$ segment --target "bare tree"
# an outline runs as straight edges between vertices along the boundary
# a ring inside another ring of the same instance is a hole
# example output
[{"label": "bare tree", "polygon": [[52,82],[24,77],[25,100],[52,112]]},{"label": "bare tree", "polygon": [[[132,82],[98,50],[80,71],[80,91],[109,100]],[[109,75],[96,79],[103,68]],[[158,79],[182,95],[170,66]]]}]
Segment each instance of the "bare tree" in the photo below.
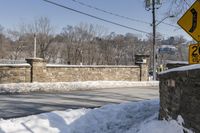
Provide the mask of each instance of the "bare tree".
[{"label": "bare tree", "polygon": [[178,17],[180,17],[192,4],[195,0],[165,0],[166,2],[170,2],[168,12],[166,13],[171,14],[172,14]]},{"label": "bare tree", "polygon": [[96,58],[99,58],[95,55],[99,55],[96,53],[99,52],[98,48],[98,41],[96,40],[96,36],[99,36],[103,34],[103,30],[97,26],[82,23],[76,26],[68,26],[65,28],[63,28],[63,30],[60,36],[63,38],[64,44],[65,44],[63,49],[62,50],[61,54],[63,58],[72,64],[81,64],[79,63],[88,64],[97,64]]},{"label": "bare tree", "polygon": [[23,60],[26,56],[26,53],[29,53],[29,51],[26,51],[25,48],[27,46],[26,43],[27,36],[21,31],[13,30],[9,30],[8,33],[9,35],[12,40],[11,44],[10,45],[10,50],[9,48],[10,53],[9,58],[15,60],[22,59],[23,57]]},{"label": "bare tree", "polygon": [[32,34],[36,34],[37,38],[38,49],[37,50],[38,56],[45,59],[48,57],[48,51],[50,46],[54,40],[54,32],[53,27],[50,22],[50,20],[46,17],[41,17],[38,19],[36,19],[34,23],[29,25],[28,28],[28,32]]},{"label": "bare tree", "polygon": [[184,47],[187,49],[187,46],[186,48],[184,44],[186,43],[186,39],[182,36],[178,36],[176,37],[175,38],[175,44],[174,44],[177,49],[177,54],[176,55],[178,60],[183,61],[188,59],[185,59],[186,56],[187,58],[187,53],[185,52]]},{"label": "bare tree", "polygon": [[33,57],[33,46],[34,34],[38,35],[37,36],[37,57],[46,58],[44,59],[50,60],[49,58],[53,57],[53,55],[48,55],[54,53],[50,51],[48,51],[50,46],[53,42],[54,41],[53,26],[51,26],[50,21],[49,19],[45,17],[41,17],[41,18],[35,20],[35,22],[31,24],[23,24],[25,23],[20,24],[17,30],[8,30],[8,33],[9,37],[12,41],[12,45],[10,45],[10,58],[15,59],[19,59],[24,58],[22,59],[29,57]]}]

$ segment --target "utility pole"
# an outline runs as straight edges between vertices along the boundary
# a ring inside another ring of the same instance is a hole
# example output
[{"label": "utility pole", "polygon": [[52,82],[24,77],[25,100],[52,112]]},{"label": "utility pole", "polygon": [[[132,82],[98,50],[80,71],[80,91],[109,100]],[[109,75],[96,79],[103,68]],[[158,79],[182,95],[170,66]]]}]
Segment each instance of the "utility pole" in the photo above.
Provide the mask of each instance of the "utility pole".
[{"label": "utility pole", "polygon": [[155,0],[152,0],[152,14],[153,18],[152,22],[153,32],[153,80],[156,80],[156,75],[157,77],[156,70],[156,29],[155,14]]},{"label": "utility pole", "polygon": [[34,58],[36,58],[36,47],[37,49],[36,44],[36,34],[34,34]]},{"label": "utility pole", "polygon": [[[156,75],[157,77],[156,72],[156,25],[157,27],[156,23],[156,19],[155,10],[158,9],[161,4],[161,0],[145,0],[146,5],[145,6],[147,7],[145,7],[147,11],[152,10],[152,20],[153,36],[153,44],[152,48],[153,56],[153,66],[152,64],[153,70],[153,80],[156,80]],[[157,5],[158,7],[155,6]]]}]

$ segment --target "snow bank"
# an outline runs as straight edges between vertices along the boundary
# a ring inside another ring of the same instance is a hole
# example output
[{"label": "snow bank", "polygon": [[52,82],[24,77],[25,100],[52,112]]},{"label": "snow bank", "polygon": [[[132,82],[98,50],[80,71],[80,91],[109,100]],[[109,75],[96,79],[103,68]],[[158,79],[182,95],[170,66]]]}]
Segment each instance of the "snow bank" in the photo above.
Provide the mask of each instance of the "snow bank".
[{"label": "snow bank", "polygon": [[158,86],[159,84],[159,82],[158,81],[154,81],[144,82],[146,81],[140,82],[121,81],[87,81],[83,82],[69,82],[51,83],[20,83],[4,84],[0,84],[0,93],[19,93],[38,92],[64,92],[74,90],[90,90],[94,89],[111,88],[121,88],[125,87],[144,86]]},{"label": "snow bank", "polygon": [[141,123],[140,130],[138,133],[184,133],[184,131],[187,131],[187,133],[194,133],[188,129],[187,129],[183,127],[184,121],[182,117],[180,116],[178,116],[177,120],[174,120],[172,119],[168,121],[164,120],[163,121],[159,121],[154,119],[155,120],[148,121],[142,124]]},{"label": "snow bank", "polygon": [[[148,100],[150,101],[135,102],[125,103],[118,105],[107,105],[100,108],[92,109],[80,109],[76,110],[56,111],[49,113],[43,113],[43,114],[14,119],[4,120],[0,120],[0,133],[27,133],[31,132],[40,133],[46,132],[51,133],[183,133],[183,129],[182,125],[183,121],[180,116],[177,121],[173,120],[167,121],[158,121],[157,118],[159,107],[159,100]],[[187,130],[191,133],[193,132]]]}]

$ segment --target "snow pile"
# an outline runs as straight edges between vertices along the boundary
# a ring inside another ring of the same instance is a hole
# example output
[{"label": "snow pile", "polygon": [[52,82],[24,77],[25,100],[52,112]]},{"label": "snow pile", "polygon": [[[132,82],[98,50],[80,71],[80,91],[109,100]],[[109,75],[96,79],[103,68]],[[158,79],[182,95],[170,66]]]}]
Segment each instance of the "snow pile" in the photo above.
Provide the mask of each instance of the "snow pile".
[{"label": "snow pile", "polygon": [[184,133],[185,130],[188,133],[194,133],[188,129],[187,129],[183,127],[184,121],[182,117],[180,116],[178,116],[177,121],[176,121],[172,119],[168,121],[164,120],[162,121],[154,120],[146,122],[145,123],[141,125],[140,130],[138,133]]},{"label": "snow pile", "polygon": [[122,81],[86,81],[84,82],[73,82],[47,83],[18,83],[4,84],[0,84],[0,93],[19,93],[38,92],[64,92],[74,90],[90,90],[94,89],[111,88],[121,88],[126,87],[145,86],[158,86],[160,82],[156,81],[144,81],[140,82]]},{"label": "snow pile", "polygon": [[151,101],[133,102],[129,103],[125,103],[118,105],[107,105],[100,108],[94,109],[80,109],[76,110],[56,111],[49,113],[45,113],[43,114],[14,119],[4,120],[0,120],[0,133],[24,133],[29,132],[34,133],[32,132],[39,133],[45,132],[52,133],[183,133],[183,129],[182,125],[183,121],[180,116],[177,121],[173,120],[167,121],[158,121],[157,118],[159,107],[159,100],[149,100]]}]

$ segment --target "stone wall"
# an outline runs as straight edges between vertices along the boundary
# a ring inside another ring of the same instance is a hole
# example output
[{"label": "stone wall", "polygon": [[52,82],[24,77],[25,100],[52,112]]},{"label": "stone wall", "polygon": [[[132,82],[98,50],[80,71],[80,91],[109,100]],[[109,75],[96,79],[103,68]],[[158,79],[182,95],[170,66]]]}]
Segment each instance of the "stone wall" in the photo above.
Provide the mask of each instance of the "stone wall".
[{"label": "stone wall", "polygon": [[53,82],[63,82],[70,81],[68,82],[75,81],[96,81],[101,80],[120,81],[124,81],[122,80],[131,81],[139,81],[140,79],[140,68],[137,66],[63,66],[47,65],[46,71],[48,76],[47,75],[48,79],[46,80]]},{"label": "stone wall", "polygon": [[47,80],[50,78],[47,76],[50,76],[46,74],[48,74],[46,71],[46,63],[43,59],[39,58],[34,58],[36,59],[26,59],[27,63],[31,65],[31,78],[30,76],[31,82],[51,82]]},{"label": "stone wall", "polygon": [[[27,63],[28,64],[18,65],[0,65],[0,83],[8,83],[29,82],[61,82],[82,81],[95,81],[99,80],[120,81],[147,81],[148,79],[148,67],[147,63],[141,63],[137,65],[131,66],[105,66],[107,65],[102,66],[98,65],[94,66],[94,65],[89,66],[81,65],[54,65],[46,64],[46,63],[43,59],[39,58],[34,58],[36,59],[26,59]],[[144,58],[143,55],[142,58]]]},{"label": "stone wall", "polygon": [[160,119],[171,117],[171,118],[176,119],[178,115],[182,116],[185,122],[185,127],[192,129],[197,133],[200,133],[200,65],[192,65],[190,66],[189,66],[168,70],[168,72],[161,73],[159,76],[160,82],[160,114],[159,112]]},{"label": "stone wall", "polygon": [[84,65],[54,65],[46,64],[43,59],[27,59],[27,62],[32,66],[31,69],[31,82],[63,82],[84,81],[96,81],[100,80],[119,81],[147,81],[148,77],[140,77],[148,75],[147,69],[146,65],[134,66],[105,66],[95,65],[97,66],[92,65],[88,66]]},{"label": "stone wall", "polygon": [[29,64],[11,65],[13,64],[7,65],[2,65],[1,63],[0,68],[0,83],[13,83],[26,82],[30,82],[30,78],[31,72],[30,68],[31,68]]}]

